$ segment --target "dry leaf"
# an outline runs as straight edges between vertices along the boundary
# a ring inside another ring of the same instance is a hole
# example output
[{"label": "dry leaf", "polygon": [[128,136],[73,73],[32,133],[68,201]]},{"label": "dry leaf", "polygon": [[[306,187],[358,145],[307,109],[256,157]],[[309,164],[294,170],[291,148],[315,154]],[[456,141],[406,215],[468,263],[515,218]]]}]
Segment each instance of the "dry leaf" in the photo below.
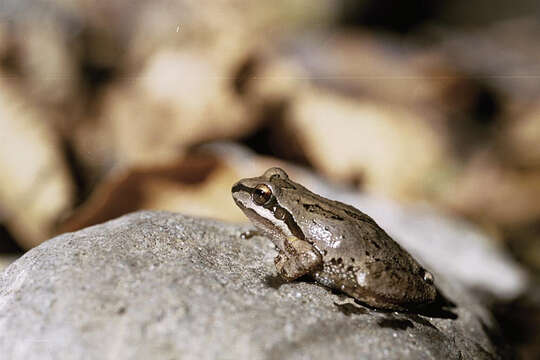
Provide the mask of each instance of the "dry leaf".
[{"label": "dry leaf", "polygon": [[71,177],[63,156],[59,140],[51,129],[44,113],[33,106],[14,90],[13,84],[1,79],[0,84],[0,173],[0,205],[5,215],[4,221],[20,245],[26,248],[36,246],[50,236],[59,217],[71,207],[73,202],[73,186]]}]

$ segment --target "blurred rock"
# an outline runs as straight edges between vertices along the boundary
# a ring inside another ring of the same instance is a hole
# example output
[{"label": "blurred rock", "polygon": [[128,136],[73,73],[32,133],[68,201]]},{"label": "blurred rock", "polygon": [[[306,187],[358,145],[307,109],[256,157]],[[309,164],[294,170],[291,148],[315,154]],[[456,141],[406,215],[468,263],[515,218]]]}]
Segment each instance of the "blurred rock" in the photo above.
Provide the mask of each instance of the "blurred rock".
[{"label": "blurred rock", "polygon": [[440,42],[433,50],[445,57],[457,72],[465,75],[470,74],[470,76],[488,84],[500,94],[508,107],[518,109],[522,106],[538,99],[540,92],[540,86],[537,80],[538,64],[536,60],[540,55],[540,47],[536,40],[540,32],[540,24],[536,17],[508,19],[491,24],[488,26],[471,29],[452,30],[441,28],[433,29],[433,34],[437,35]]},{"label": "blurred rock", "polygon": [[[538,279],[540,274],[540,221],[536,221],[529,224],[520,224],[519,226],[511,227],[506,227],[504,235],[507,240],[509,249],[517,260],[533,271],[531,271]],[[540,312],[540,297],[537,304]],[[540,286],[540,282],[536,282],[538,286]],[[537,289],[540,294],[539,289]]]},{"label": "blurred rock", "polygon": [[[333,18],[336,5],[331,0],[312,4],[307,2],[267,1],[254,4],[241,0],[227,0],[203,4],[190,1],[182,1],[173,3],[160,1],[146,4],[139,4],[128,9],[136,15],[131,18],[131,26],[126,26],[129,36],[122,78],[107,91],[101,110],[100,123],[112,136],[114,161],[124,164],[162,164],[177,158],[191,145],[217,139],[241,137],[254,130],[258,122],[249,116],[245,103],[233,92],[238,69],[260,43],[268,42],[284,33],[288,33],[298,26],[303,25],[327,23]],[[114,10],[110,13],[101,13],[105,19],[115,14]],[[81,140],[77,143],[92,143],[96,142]]]},{"label": "blurred rock", "polygon": [[477,84],[461,75],[438,54],[376,33],[358,32],[339,32],[335,33],[310,33],[292,36],[260,51],[244,66],[239,89],[246,102],[260,111],[259,117],[266,120],[265,135],[268,139],[254,139],[249,142],[251,146],[266,142],[269,152],[282,158],[306,163],[334,179],[366,185],[367,190],[407,199],[431,199],[431,187],[438,174],[451,171],[454,145],[450,131],[458,119],[470,117],[476,100],[482,93]]},{"label": "blurred rock", "polygon": [[437,52],[417,46],[412,42],[407,42],[375,32],[359,32],[337,31],[333,32],[316,32],[297,34],[277,44],[279,56],[283,57],[303,68],[311,82],[317,87],[329,89],[351,97],[376,99],[391,104],[409,107],[421,107],[426,108],[435,107],[444,112],[448,107],[459,105],[454,102],[453,90],[464,85],[467,81],[458,75],[446,59]]},{"label": "blurred rock", "polygon": [[323,32],[311,32],[307,31],[278,39],[263,48],[259,46],[251,59],[243,69],[244,76],[240,76],[241,91],[249,101],[259,104],[292,104],[305,92],[328,92],[352,101],[371,102],[401,111],[420,114],[421,126],[428,126],[441,135],[441,141],[447,142],[449,124],[459,119],[474,116],[475,106],[483,95],[483,89],[480,84],[452,64],[438,51],[375,32],[345,31]]},{"label": "blurred rock", "polygon": [[190,0],[173,2],[161,1],[142,3],[130,27],[125,30],[132,31],[132,36],[129,46],[129,64],[139,65],[161,48],[195,48],[214,51],[214,60],[226,61],[230,58],[250,55],[243,52],[249,46],[271,43],[276,38],[284,34],[290,33],[299,28],[319,27],[332,22],[336,18],[339,4],[331,0],[326,0],[315,3],[308,0],[287,1],[282,0],[250,2],[243,0],[222,0],[202,3]]},{"label": "blurred rock", "polygon": [[354,100],[338,96],[328,92],[314,91],[306,92],[297,98],[290,111],[290,122],[311,163],[324,174],[336,179],[344,180],[357,179],[367,190],[403,198],[423,196],[431,174],[442,160],[444,153],[444,143],[424,118],[432,115],[420,113],[374,101]]},{"label": "blurred rock", "polygon": [[[272,108],[287,105],[295,100],[296,95],[310,88],[311,84],[309,75],[304,67],[288,58],[275,53],[270,49],[259,49],[257,48],[253,55],[245,60],[241,65],[238,70],[234,85],[234,90],[238,93],[255,114],[251,116],[257,117],[257,111],[263,113],[258,115],[263,117],[272,112]],[[267,122],[272,122],[276,123],[278,119],[273,119],[269,118]]]},{"label": "blurred rock", "polygon": [[450,311],[442,310],[427,314],[388,313],[372,310],[352,303],[350,299],[315,284],[298,281],[288,284],[279,284],[273,261],[276,252],[268,240],[257,237],[246,241],[239,234],[248,228],[163,212],[140,212],[94,227],[55,238],[30,251],[0,274],[0,352],[11,359],[68,359],[101,358],[108,354],[136,359],[155,358],[173,358],[202,359],[219,357],[260,359],[273,358],[349,359],[358,357],[374,359],[398,358],[403,359],[501,359],[507,356],[496,326],[488,311],[467,291],[441,274],[436,282],[457,306]]},{"label": "blurred rock", "polygon": [[444,206],[487,225],[494,224],[499,227],[514,227],[527,224],[536,221],[540,218],[540,204],[537,199],[540,199],[540,171],[523,171],[509,167],[493,157],[493,153],[483,152],[476,155],[462,168],[457,170],[455,174],[448,176],[441,188],[438,199]]},{"label": "blurred rock", "polygon": [[539,98],[536,104],[528,108],[516,112],[516,117],[508,119],[504,124],[499,134],[498,143],[500,150],[501,157],[513,166],[533,170],[540,171],[540,93]]},{"label": "blurred rock", "polygon": [[61,232],[72,231],[103,222],[130,212],[142,209],[154,209],[180,211],[184,213],[227,220],[240,221],[244,217],[231,200],[230,187],[239,177],[238,172],[228,166],[215,155],[206,154],[192,154],[184,158],[163,166],[125,168],[114,171],[102,182],[88,200],[65,219],[60,227]]},{"label": "blurred rock", "polygon": [[163,164],[178,157],[191,145],[215,139],[238,137],[253,128],[254,124],[246,117],[245,109],[231,90],[231,80],[226,76],[231,72],[223,69],[206,54],[193,49],[189,51],[163,51],[156,54],[142,73],[135,78],[133,82],[127,81],[111,90],[106,98],[101,122],[110,130],[117,162],[129,164]]},{"label": "blurred rock", "polygon": [[[539,197],[539,182],[536,168],[540,162],[539,90],[533,75],[537,66],[534,60],[539,49],[529,45],[540,31],[536,22],[523,20],[499,24],[476,32],[449,33],[441,45],[423,49],[375,34],[364,33],[312,34],[292,37],[253,59],[243,86],[246,101],[262,105],[261,109],[279,120],[268,120],[265,132],[270,152],[283,158],[306,163],[333,179],[365,185],[366,190],[402,199],[425,199],[494,228],[527,224],[540,218],[540,213],[535,200]],[[500,45],[499,36],[515,52],[508,52]],[[258,138],[250,141],[249,145],[261,143]],[[485,66],[485,58],[494,59]]]},{"label": "blurred rock", "polygon": [[[207,3],[188,1],[160,1],[148,3],[139,1],[117,1],[106,3],[79,1],[46,0],[38,3],[23,0],[16,2],[10,1],[0,5],[0,48],[1,64],[31,96],[32,101],[52,107],[54,125],[72,147],[74,159],[83,171],[77,175],[85,185],[84,194],[117,162],[132,161],[164,162],[183,152],[183,146],[199,141],[235,135],[230,130],[238,126],[238,137],[246,127],[244,110],[232,91],[236,68],[249,54],[254,44],[263,42],[297,27],[331,22],[335,15],[336,4],[329,0],[313,4],[307,1],[267,1],[254,4],[241,0],[226,0]],[[156,129],[160,129],[160,138],[156,139]],[[254,39],[254,33],[260,33],[260,38]],[[147,132],[147,138],[138,132]]]},{"label": "blurred rock", "polygon": [[69,48],[67,36],[59,24],[49,20],[40,19],[35,21],[27,21],[18,25],[16,33],[16,46],[18,65],[22,82],[34,101],[50,105],[64,105],[81,100],[77,98],[80,90],[79,75],[73,49]]},{"label": "blurred rock", "polygon": [[512,19],[531,15],[539,12],[538,2],[531,0],[521,0],[514,3],[510,3],[504,0],[482,1],[469,2],[469,1],[458,0],[450,2],[442,2],[440,9],[439,16],[445,24],[451,24],[457,27],[468,28],[473,28],[499,21],[507,19]]},{"label": "blurred rock", "polygon": [[4,215],[3,220],[20,245],[27,248],[37,245],[51,235],[58,220],[73,204],[73,182],[61,149],[60,141],[52,129],[47,114],[27,101],[12,82],[3,77],[0,81],[0,173],[0,206]]}]

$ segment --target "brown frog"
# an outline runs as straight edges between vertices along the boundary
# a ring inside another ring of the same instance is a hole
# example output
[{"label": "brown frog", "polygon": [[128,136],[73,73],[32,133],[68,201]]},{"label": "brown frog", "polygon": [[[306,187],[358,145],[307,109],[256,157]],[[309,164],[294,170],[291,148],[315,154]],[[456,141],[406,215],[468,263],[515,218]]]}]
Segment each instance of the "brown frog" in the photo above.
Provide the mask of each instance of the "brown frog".
[{"label": "brown frog", "polygon": [[287,174],[282,169],[275,167],[267,170],[262,176],[240,180],[232,188],[233,199],[255,226],[269,237],[279,250],[274,262],[278,272],[283,279],[290,281],[307,274],[311,275],[320,284],[340,291],[368,305],[378,308],[397,310],[405,310],[422,306],[435,301],[437,294],[437,290],[433,283],[433,275],[418,264],[412,256],[401,247],[370,217],[352,206],[325,198],[310,191],[301,185],[290,180]]}]

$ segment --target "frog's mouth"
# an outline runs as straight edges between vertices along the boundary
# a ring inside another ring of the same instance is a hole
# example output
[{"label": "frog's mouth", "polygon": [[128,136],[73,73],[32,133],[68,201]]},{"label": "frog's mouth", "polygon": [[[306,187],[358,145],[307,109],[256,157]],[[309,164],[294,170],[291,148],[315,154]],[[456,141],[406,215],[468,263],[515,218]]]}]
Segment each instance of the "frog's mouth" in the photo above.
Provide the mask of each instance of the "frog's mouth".
[{"label": "frog's mouth", "polygon": [[245,211],[247,209],[241,201],[235,198],[233,198],[234,201],[239,208],[243,211]]}]

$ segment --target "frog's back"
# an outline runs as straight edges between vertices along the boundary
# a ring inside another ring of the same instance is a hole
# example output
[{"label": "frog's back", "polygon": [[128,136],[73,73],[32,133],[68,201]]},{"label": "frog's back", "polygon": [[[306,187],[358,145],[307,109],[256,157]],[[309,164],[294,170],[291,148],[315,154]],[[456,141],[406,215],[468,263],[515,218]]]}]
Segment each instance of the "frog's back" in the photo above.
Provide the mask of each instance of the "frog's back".
[{"label": "frog's back", "polygon": [[[314,274],[317,281],[322,284],[342,291],[355,298],[372,306],[389,309],[402,310],[418,307],[433,302],[438,294],[433,282],[433,277],[407,252],[403,249],[382,229],[373,220],[361,224],[356,224],[344,226],[345,232],[332,234],[340,239],[331,247],[323,250],[323,267],[318,273]],[[349,236],[341,238],[346,232]]]},{"label": "frog's back", "polygon": [[[393,309],[402,309],[432,302],[438,293],[432,283],[432,276],[427,272],[403,249],[370,217],[352,206],[322,198],[314,205],[307,205],[311,214],[309,218],[312,223],[306,236],[323,255],[323,268],[315,274],[316,280],[324,285],[339,289],[363,302],[378,307]],[[329,236],[321,236],[322,232]]]},{"label": "frog's back", "polygon": [[303,206],[311,216],[304,219],[297,219],[304,222],[303,228],[309,230],[305,235],[307,240],[311,242],[323,252],[323,257],[329,260],[333,258],[340,261],[365,262],[389,260],[393,263],[403,267],[414,266],[417,262],[405,251],[370,217],[359,210],[349,205],[313,194],[312,199],[305,198]]}]

